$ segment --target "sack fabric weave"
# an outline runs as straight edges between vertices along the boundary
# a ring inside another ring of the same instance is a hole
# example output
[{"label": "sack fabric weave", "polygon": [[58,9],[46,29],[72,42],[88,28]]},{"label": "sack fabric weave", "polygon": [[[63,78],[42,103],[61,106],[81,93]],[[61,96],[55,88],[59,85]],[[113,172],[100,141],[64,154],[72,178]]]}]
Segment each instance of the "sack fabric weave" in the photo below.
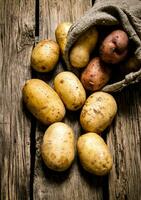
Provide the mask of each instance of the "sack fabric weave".
[{"label": "sack fabric weave", "polygon": [[[119,0],[97,0],[94,4],[92,8],[91,8],[81,17],[72,25],[69,31],[67,38],[67,42],[64,57],[68,70],[73,70],[73,68],[70,63],[69,58],[69,53],[71,48],[76,41],[79,37],[82,34],[92,26],[107,26],[120,25],[122,26],[124,31],[128,34],[130,40],[134,43],[135,47],[134,55],[141,64],[141,1],[139,0],[125,0],[127,1]],[[138,71],[127,74],[124,79],[120,81],[103,87],[102,90],[108,92],[113,92],[118,91],[122,89],[129,84],[138,82],[141,78],[141,66]]]}]

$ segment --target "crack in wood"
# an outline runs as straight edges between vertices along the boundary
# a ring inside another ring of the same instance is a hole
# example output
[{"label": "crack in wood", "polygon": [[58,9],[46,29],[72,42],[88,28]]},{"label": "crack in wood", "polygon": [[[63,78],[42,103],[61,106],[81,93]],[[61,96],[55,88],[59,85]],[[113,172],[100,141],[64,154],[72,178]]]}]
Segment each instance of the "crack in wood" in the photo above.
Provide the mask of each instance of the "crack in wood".
[{"label": "crack in wood", "polygon": [[35,37],[39,37],[39,0],[36,0],[35,7]]},{"label": "crack in wood", "polygon": [[[33,195],[34,189],[34,182],[35,168],[35,164],[36,148],[36,140],[35,136],[36,132],[36,120],[33,116],[31,120],[31,125],[30,142],[30,159],[31,163],[30,170],[30,200],[31,200],[35,199],[33,198],[34,194]],[[35,46],[38,41],[39,39],[39,0],[36,0],[35,5]],[[31,78],[35,78],[36,76],[36,74],[32,69]]]}]

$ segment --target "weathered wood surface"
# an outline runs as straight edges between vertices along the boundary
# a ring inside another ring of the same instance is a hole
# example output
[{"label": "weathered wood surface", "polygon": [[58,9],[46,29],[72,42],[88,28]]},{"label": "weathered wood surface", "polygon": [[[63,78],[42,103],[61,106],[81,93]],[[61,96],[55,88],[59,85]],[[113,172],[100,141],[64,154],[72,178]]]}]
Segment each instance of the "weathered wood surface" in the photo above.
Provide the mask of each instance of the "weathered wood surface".
[{"label": "weathered wood surface", "polygon": [[[58,23],[62,21],[75,21],[77,17],[81,16],[92,4],[92,0],[44,0],[40,1],[26,0],[19,1],[13,0],[0,0],[0,104],[1,108],[0,117],[0,144],[1,148],[0,153],[0,199],[5,200],[19,200],[23,199],[52,200],[99,200],[103,199],[118,200],[126,199],[131,200],[140,200],[141,182],[141,89],[141,83],[133,86],[130,86],[120,93],[114,95],[118,104],[118,111],[117,116],[109,130],[105,130],[104,137],[111,150],[114,160],[114,164],[110,175],[105,177],[98,177],[90,175],[82,169],[76,157],[72,166],[68,171],[61,173],[54,172],[46,168],[40,156],[40,146],[44,132],[48,128],[35,120],[29,113],[23,105],[21,97],[21,90],[26,80],[32,77],[39,77],[52,85],[52,80],[56,73],[65,69],[61,59],[57,67],[53,72],[43,75],[31,71],[30,66],[30,57],[34,42],[34,34],[35,28],[38,39],[50,38],[55,39],[54,31]],[[78,122],[79,116],[79,111],[77,115],[67,111],[67,115],[64,121],[70,125],[74,130],[77,138],[82,131]],[[35,1],[37,8],[35,17]],[[39,4],[39,17],[38,14],[38,2]]]},{"label": "weathered wood surface", "polygon": [[30,56],[34,41],[34,29],[35,5],[33,0],[24,1],[10,0],[0,0],[0,108],[1,106],[0,115],[0,184],[0,199],[5,200],[26,199],[30,199],[30,140],[31,124],[29,114],[26,114],[25,109],[23,109],[21,90],[25,81],[31,77],[30,72]]},{"label": "weathered wood surface", "polygon": [[120,200],[124,199],[135,200],[141,200],[141,185],[139,184],[141,181],[141,84],[136,84],[138,85],[131,86],[125,90],[120,93],[116,95],[118,106],[118,111],[116,119],[111,128],[110,132],[107,137],[107,142],[110,147],[114,160],[114,165],[112,169],[111,173],[109,177],[109,199],[111,200],[116,199]]}]

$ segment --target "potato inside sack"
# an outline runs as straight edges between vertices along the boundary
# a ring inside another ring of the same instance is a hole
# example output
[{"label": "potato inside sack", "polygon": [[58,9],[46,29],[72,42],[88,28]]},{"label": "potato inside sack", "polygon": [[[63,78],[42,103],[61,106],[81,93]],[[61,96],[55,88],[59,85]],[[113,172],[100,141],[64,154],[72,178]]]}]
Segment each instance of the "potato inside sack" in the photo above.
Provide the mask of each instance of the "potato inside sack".
[{"label": "potato inside sack", "polygon": [[90,95],[87,99],[82,109],[80,116],[80,123],[82,127],[85,131],[94,132],[99,134],[103,132],[112,122],[116,114],[117,110],[117,104],[113,96],[105,92],[98,91]]},{"label": "potato inside sack", "polygon": [[55,77],[54,82],[54,87],[56,91],[59,95],[68,110],[75,111],[81,108],[85,102],[86,98],[86,93],[84,88],[82,84],[78,78],[74,73],[67,71],[65,71],[60,73]]},{"label": "potato inside sack", "polygon": [[36,45],[32,52],[31,59],[31,65],[34,69],[35,70],[39,72],[48,72],[52,70],[53,70],[57,63],[59,59],[59,46],[55,41],[51,40],[42,40]]},{"label": "potato inside sack", "polygon": [[100,56],[103,61],[107,63],[116,64],[120,62],[126,58],[128,50],[128,46],[129,40],[127,34],[122,30],[116,30],[112,32],[105,38],[100,47]]},{"label": "potato inside sack", "polygon": [[85,170],[93,174],[98,175],[105,175],[110,172],[113,162],[111,154],[108,147],[102,138],[98,134],[91,132],[89,132],[85,134],[80,136],[77,143],[78,157],[79,155],[80,162]]},{"label": "potato inside sack", "polygon": [[130,56],[128,59],[121,63],[119,67],[120,67],[120,73],[124,75],[129,74],[129,73],[138,71],[140,69],[141,65],[139,61],[135,56]]},{"label": "potato inside sack", "polygon": [[73,161],[75,156],[75,139],[73,130],[66,124],[61,122],[57,122],[49,126],[44,135],[43,140],[41,147],[41,155],[47,167],[53,170],[58,171],[63,171],[69,168]]},{"label": "potato inside sack", "polygon": [[81,68],[85,67],[88,63],[90,59],[90,55],[91,53],[95,48],[98,38],[98,32],[96,28],[97,27],[92,27],[89,29],[81,35],[75,43],[70,51],[70,62],[73,67],[77,68]]},{"label": "potato inside sack", "polygon": [[47,125],[48,125],[55,122],[60,121],[64,118],[65,114],[65,108],[63,103],[58,95],[48,84],[41,80],[37,79],[31,79],[26,82],[23,88],[23,99],[28,109],[38,120]]},{"label": "potato inside sack", "polygon": [[100,90],[103,86],[107,84],[107,83],[110,79],[111,75],[111,69],[106,64],[101,61],[99,57],[96,57],[91,60],[88,65],[84,70],[81,75],[81,81],[83,85],[86,90],[95,91]]},{"label": "potato inside sack", "polygon": [[64,55],[65,46],[66,48],[67,36],[68,32],[72,24],[71,22],[63,22],[61,23],[57,26],[57,27],[55,31],[56,40],[60,47],[62,55],[63,53]]}]

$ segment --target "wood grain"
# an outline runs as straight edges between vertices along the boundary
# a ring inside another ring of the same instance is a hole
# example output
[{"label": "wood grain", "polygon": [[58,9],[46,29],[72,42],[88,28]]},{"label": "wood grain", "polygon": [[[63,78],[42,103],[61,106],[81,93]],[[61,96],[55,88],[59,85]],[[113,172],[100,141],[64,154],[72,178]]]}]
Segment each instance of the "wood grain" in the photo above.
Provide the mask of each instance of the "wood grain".
[{"label": "wood grain", "polygon": [[30,118],[23,108],[21,96],[21,91],[26,79],[30,79],[30,55],[34,41],[34,18],[35,14],[34,9],[34,0],[25,1],[27,0],[20,1],[14,0],[13,1],[9,0],[0,0],[0,95],[0,105],[1,109],[0,114],[0,144],[1,148],[0,153],[0,200],[7,200],[30,199],[30,135],[31,127],[29,118]]},{"label": "wood grain", "polygon": [[115,199],[120,200],[129,199],[136,200],[140,200],[140,193],[141,187],[139,183],[141,182],[141,84],[135,84],[137,85],[131,86],[124,90],[120,93],[116,95],[118,106],[118,111],[117,116],[114,122],[109,134],[108,133],[107,141],[113,155],[114,161],[114,165],[109,178],[109,199],[111,200]]},{"label": "wood grain", "polygon": [[[24,106],[22,100],[22,88],[26,80],[31,79],[30,58],[35,39],[34,34],[36,27],[38,35],[38,24],[39,26],[39,40],[46,38],[51,38],[55,40],[54,31],[60,21],[69,21],[73,22],[92,6],[91,0],[44,0],[40,1],[39,13],[39,22],[35,28],[35,21],[38,22],[38,14],[35,15],[35,2],[39,2],[39,0],[23,0],[19,1],[15,0],[0,0],[0,109],[0,144],[1,148],[0,153],[0,200],[20,200],[24,199],[51,200],[98,200],[102,199],[119,200],[140,200],[141,180],[141,83],[137,84],[133,86],[129,86],[120,93],[114,95],[118,104],[118,113],[110,128],[106,130],[103,136],[107,142],[113,156],[114,164],[110,175],[105,177],[99,177],[93,176],[83,170],[76,156],[75,160],[71,168],[65,172],[61,173],[54,172],[48,169],[44,164],[41,158],[40,151],[40,146],[43,135],[47,127],[37,122],[29,113]],[[67,111],[64,121],[72,127],[75,131],[76,139],[82,132],[79,122],[79,111],[75,113]],[[42,75],[33,71],[32,77],[37,77],[43,79],[52,86],[54,76],[59,72],[66,69],[61,58],[57,67],[53,72]]]},{"label": "wood grain", "polygon": [[[51,170],[47,169],[42,161],[40,154],[40,146],[44,132],[46,128],[39,124],[36,131],[36,154],[35,167],[34,190],[34,199],[42,199],[53,200],[51,199],[60,200],[64,199],[67,200],[79,200],[77,199],[85,200],[90,199],[88,200],[96,199],[94,200],[102,199],[102,178],[98,178],[87,173],[83,171],[76,157],[76,158],[71,168],[65,172],[61,173],[51,171]],[[88,0],[83,0],[79,1],[73,0],[66,0],[68,1],[63,0],[59,1],[53,0],[44,1],[40,2],[40,24],[39,22],[40,28],[39,37],[40,39],[49,38],[55,39],[54,33],[57,26],[59,22],[68,21],[72,22],[82,15],[91,5],[91,2]],[[78,123],[79,119],[79,112],[77,113],[67,112],[67,117],[63,120],[75,130],[76,139],[81,132],[80,124]],[[37,76],[41,78],[47,82],[52,85],[52,81],[54,76],[60,71],[66,69],[61,63],[57,65],[57,69],[53,72],[49,74]]]}]

